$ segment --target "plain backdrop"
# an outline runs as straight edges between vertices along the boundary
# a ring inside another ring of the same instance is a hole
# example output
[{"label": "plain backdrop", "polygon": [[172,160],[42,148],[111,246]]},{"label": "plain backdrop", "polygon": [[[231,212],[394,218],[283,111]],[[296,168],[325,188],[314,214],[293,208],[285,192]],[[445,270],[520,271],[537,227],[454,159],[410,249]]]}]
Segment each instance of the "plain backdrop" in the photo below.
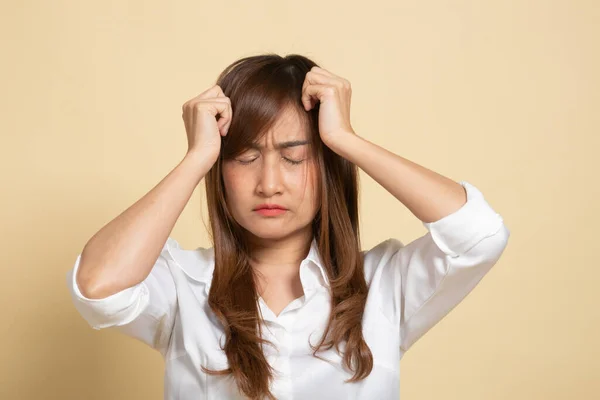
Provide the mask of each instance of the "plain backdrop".
[{"label": "plain backdrop", "polygon": [[[412,347],[402,360],[401,394],[404,400],[453,399],[600,399],[600,321],[598,285],[600,265],[597,260],[599,215],[600,85],[600,7],[597,1],[311,1],[51,1],[2,2],[0,37],[2,44],[0,114],[1,250],[0,399],[163,399],[163,363],[159,353],[132,339],[116,333],[92,330],[74,310],[64,278],[90,236],[145,194],[177,165],[188,149],[181,114],[181,104],[213,85],[219,72],[235,59],[266,52],[303,54],[352,83],[352,126],[360,136],[455,180],[466,180],[478,187],[494,209],[502,215],[512,234],[501,260],[462,303]],[[418,218],[361,170],[361,238],[365,249],[393,236],[408,243],[427,232]],[[172,236],[188,249],[209,245],[203,180],[173,229]]]}]

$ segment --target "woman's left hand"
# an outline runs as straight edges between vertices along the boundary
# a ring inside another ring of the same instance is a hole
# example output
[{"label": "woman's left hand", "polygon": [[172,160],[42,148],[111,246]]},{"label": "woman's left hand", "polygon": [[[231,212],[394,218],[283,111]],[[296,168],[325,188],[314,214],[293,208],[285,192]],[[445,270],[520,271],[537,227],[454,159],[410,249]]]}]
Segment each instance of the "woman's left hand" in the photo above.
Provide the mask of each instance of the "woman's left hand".
[{"label": "woman's left hand", "polygon": [[315,66],[306,74],[303,86],[301,100],[306,111],[312,110],[318,100],[320,103],[318,121],[320,137],[327,146],[331,147],[349,135],[355,135],[350,122],[351,85],[349,81],[319,67]]}]

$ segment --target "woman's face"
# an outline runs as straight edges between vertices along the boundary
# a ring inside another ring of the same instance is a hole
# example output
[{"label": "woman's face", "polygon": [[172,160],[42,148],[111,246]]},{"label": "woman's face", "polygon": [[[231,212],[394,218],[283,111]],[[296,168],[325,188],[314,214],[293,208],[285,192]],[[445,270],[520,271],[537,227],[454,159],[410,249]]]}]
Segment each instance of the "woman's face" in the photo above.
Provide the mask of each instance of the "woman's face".
[{"label": "woman's face", "polygon": [[[256,148],[249,149],[234,159],[223,161],[222,171],[228,205],[236,221],[249,232],[259,238],[278,240],[306,229],[311,229],[311,224],[319,208],[318,194],[316,192],[316,161],[310,153],[308,144],[285,145],[281,148],[276,145],[288,142],[307,142],[309,138],[308,130],[301,123],[295,110],[287,109],[269,132],[263,137]],[[263,203],[280,205],[286,210],[275,215],[266,215],[257,211],[257,207]]]}]

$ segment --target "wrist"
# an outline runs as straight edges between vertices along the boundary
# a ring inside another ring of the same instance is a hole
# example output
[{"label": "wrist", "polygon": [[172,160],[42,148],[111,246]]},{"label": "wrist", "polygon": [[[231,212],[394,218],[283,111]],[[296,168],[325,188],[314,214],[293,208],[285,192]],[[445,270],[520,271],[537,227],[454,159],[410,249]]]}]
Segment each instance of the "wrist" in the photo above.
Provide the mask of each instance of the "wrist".
[{"label": "wrist", "polygon": [[199,183],[212,167],[215,161],[212,156],[204,152],[193,150],[187,152],[180,164],[183,168],[190,171],[194,176]]}]

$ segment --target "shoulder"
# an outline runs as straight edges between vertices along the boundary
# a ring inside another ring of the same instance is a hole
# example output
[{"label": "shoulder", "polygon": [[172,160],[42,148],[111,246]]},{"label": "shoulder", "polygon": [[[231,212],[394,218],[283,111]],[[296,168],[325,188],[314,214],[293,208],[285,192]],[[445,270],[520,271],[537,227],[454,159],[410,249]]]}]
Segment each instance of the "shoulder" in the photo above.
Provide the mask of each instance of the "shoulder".
[{"label": "shoulder", "polygon": [[363,256],[365,277],[369,283],[377,269],[389,263],[394,254],[396,254],[401,248],[405,247],[404,243],[395,238],[389,238],[377,244],[372,248],[362,251]]},{"label": "shoulder", "polygon": [[201,246],[194,249],[184,249],[174,238],[169,237],[164,246],[161,255],[169,259],[187,275],[192,279],[203,282],[207,282],[211,280],[214,269],[214,248]]}]

